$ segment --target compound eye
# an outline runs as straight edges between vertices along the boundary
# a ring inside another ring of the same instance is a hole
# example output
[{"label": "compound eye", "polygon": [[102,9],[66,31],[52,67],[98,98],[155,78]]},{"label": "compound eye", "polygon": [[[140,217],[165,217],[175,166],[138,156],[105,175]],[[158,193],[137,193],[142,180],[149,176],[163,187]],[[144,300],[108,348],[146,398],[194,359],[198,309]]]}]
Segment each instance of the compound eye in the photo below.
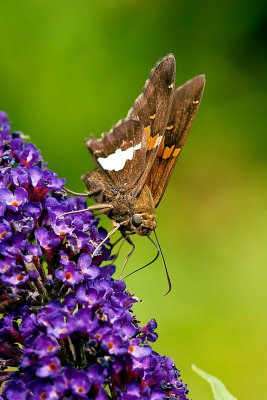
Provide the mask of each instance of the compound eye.
[{"label": "compound eye", "polygon": [[132,218],[132,223],[134,227],[140,227],[142,224],[142,220],[140,216],[141,215],[135,214],[134,215]]}]

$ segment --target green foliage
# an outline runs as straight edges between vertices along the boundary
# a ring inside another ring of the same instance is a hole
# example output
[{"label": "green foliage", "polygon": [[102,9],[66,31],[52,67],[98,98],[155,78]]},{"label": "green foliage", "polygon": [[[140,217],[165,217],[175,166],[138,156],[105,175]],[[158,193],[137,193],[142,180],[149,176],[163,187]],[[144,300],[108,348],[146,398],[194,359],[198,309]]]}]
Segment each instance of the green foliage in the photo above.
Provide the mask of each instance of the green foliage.
[{"label": "green foliage", "polygon": [[200,376],[210,384],[214,397],[215,400],[238,400],[233,396],[232,396],[226,388],[224,384],[217,378],[200,369],[194,365],[192,365],[192,369]]}]

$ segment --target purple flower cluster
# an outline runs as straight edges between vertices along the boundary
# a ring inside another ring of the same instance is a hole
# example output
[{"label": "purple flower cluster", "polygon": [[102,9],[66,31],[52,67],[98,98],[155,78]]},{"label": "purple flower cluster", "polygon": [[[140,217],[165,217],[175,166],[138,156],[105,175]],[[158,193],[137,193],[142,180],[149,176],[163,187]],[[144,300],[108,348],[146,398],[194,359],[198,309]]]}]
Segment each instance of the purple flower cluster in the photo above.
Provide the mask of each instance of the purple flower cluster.
[{"label": "purple flower cluster", "polygon": [[94,250],[106,235],[105,231],[97,226],[98,221],[90,212],[62,215],[67,212],[87,208],[84,198],[67,197],[62,185],[66,182],[46,167],[39,152],[33,144],[26,142],[20,133],[11,133],[7,115],[0,112],[0,311],[2,316],[0,320],[0,383],[4,383],[0,399],[10,400],[81,399],[123,399],[127,400],[175,398],[181,400],[186,400],[187,386],[179,380],[179,372],[170,358],[159,356],[148,343],[157,340],[156,323],[153,319],[145,326],[139,326],[132,310],[133,304],[138,300],[127,292],[124,282],[111,278],[116,268],[112,265],[100,266],[103,261],[111,260],[110,250],[104,245],[96,257],[92,256]]}]

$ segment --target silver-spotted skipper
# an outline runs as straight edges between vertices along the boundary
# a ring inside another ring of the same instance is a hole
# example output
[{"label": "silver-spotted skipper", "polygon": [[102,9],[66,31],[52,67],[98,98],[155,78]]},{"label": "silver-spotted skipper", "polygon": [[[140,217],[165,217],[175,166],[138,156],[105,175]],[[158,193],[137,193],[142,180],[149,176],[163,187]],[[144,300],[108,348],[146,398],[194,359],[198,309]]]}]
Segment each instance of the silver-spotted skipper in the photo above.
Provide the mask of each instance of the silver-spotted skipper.
[{"label": "silver-spotted skipper", "polygon": [[[86,145],[92,154],[97,166],[94,170],[83,175],[82,179],[88,190],[87,195],[97,203],[87,209],[96,210],[106,214],[113,222],[114,228],[102,243],[116,231],[120,230],[123,236],[133,247],[128,256],[133,252],[134,246],[129,236],[135,233],[147,237],[156,227],[155,209],[161,201],[177,159],[185,142],[194,117],[198,109],[201,100],[205,82],[204,74],[195,77],[175,90],[175,58],[171,53],[160,60],[152,70],[141,94],[136,100],[125,119],[121,120],[108,132],[103,134],[100,140],[92,138],[86,141]],[[171,286],[169,278],[169,291]],[[99,250],[99,245],[94,254]]]}]

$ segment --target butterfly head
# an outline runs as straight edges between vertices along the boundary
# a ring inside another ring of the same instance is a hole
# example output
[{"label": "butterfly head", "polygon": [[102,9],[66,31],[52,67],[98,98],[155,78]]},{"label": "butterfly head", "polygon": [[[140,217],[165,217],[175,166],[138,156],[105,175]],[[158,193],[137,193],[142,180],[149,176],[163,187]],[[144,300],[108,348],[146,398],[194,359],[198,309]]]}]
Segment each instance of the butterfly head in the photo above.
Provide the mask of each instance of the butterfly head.
[{"label": "butterfly head", "polygon": [[155,230],[156,226],[156,221],[155,216],[154,214],[142,213],[137,213],[132,216],[132,217],[130,222],[132,231],[137,234],[143,236],[147,236],[149,235],[151,231]]}]

